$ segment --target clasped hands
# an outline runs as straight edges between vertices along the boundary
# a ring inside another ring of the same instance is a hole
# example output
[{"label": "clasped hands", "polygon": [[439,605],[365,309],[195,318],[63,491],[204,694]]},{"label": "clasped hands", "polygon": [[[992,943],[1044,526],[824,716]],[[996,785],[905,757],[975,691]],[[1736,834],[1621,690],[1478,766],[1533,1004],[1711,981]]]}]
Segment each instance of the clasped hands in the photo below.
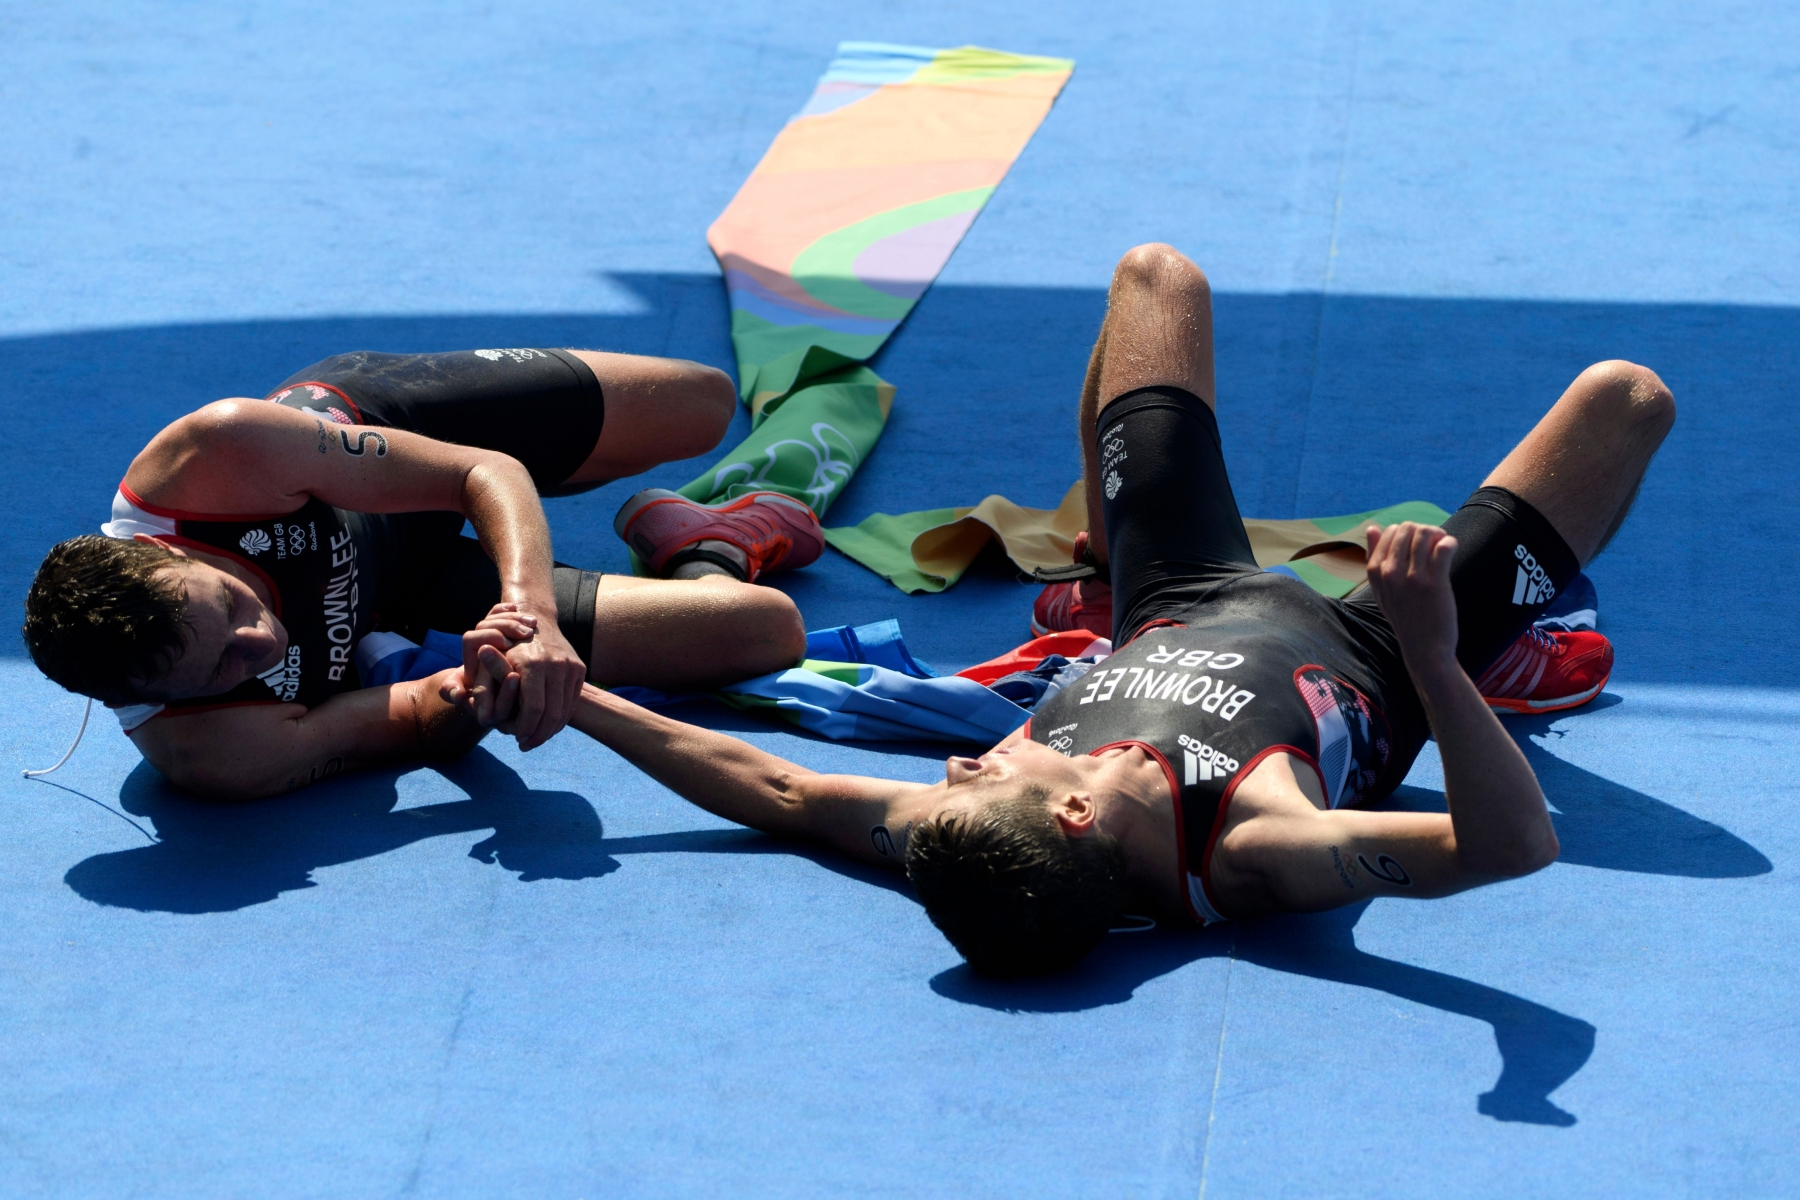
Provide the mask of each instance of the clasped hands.
[{"label": "clasped hands", "polygon": [[496,728],[517,738],[521,751],[530,750],[550,739],[570,722],[587,670],[553,623],[541,628],[539,618],[510,602],[498,603],[476,627],[463,635],[464,670],[441,688],[442,698],[468,711],[483,728]]}]

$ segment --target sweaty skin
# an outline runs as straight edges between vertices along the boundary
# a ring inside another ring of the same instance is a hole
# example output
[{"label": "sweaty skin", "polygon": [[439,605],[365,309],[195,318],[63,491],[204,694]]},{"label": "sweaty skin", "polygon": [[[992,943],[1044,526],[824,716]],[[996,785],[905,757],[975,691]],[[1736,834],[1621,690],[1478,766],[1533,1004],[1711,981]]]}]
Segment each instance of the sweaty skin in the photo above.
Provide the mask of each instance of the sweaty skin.
[{"label": "sweaty skin", "polygon": [[[1437,528],[1408,524],[1368,531],[1370,584],[1399,634],[1404,657],[1440,741],[1449,814],[1328,809],[1315,774],[1287,753],[1270,754],[1238,785],[1212,859],[1211,883],[1226,915],[1327,909],[1377,895],[1436,897],[1539,869],[1555,859],[1559,848],[1544,799],[1526,760],[1455,660],[1456,612],[1448,575],[1456,541]],[[571,723],[685,798],[720,816],[777,835],[815,840],[863,861],[902,867],[893,836],[913,823],[972,810],[1028,780],[1049,792],[1048,811],[1069,837],[1109,833],[1124,849],[1132,901],[1173,918],[1185,916],[1185,884],[1178,868],[1176,798],[1160,765],[1135,745],[1069,758],[1016,732],[979,758],[951,757],[942,783],[926,784],[814,772],[725,735],[670,720],[588,686]],[[443,698],[504,729],[517,696],[518,678],[507,658],[534,630],[516,615],[497,610],[464,640],[483,670],[474,687],[453,679]]]},{"label": "sweaty skin", "polygon": [[[565,722],[582,685],[583,667],[557,626],[550,543],[534,484],[525,468],[502,454],[387,427],[345,426],[284,405],[236,397],[207,406],[166,427],[134,461],[124,484],[143,503],[197,521],[214,514],[290,514],[315,501],[366,513],[455,510],[470,519],[497,568],[504,601],[543,619],[543,632],[513,650],[525,692],[525,714],[515,728],[523,746],[537,746]],[[170,578],[188,602],[186,643],[165,678],[137,680],[133,692],[145,702],[188,701],[132,728],[132,742],[176,786],[214,799],[244,799],[286,791],[346,771],[392,761],[456,757],[488,731],[439,695],[447,678],[337,692],[309,707],[295,702],[207,703],[281,664],[307,635],[310,610],[289,610],[285,624],[272,610],[281,601],[233,557],[190,544],[176,547]],[[692,690],[789,666],[803,654],[804,628],[794,604],[778,591],[719,578],[689,583],[605,575],[595,592],[592,645],[583,647],[594,682]],[[713,367],[681,360],[568,349],[590,369],[604,394],[604,422],[588,457],[555,488],[577,490],[710,450],[722,438],[739,406],[731,378]],[[514,419],[503,403],[494,420]]]},{"label": "sweaty skin", "polygon": [[[288,644],[287,631],[269,606],[270,598],[263,583],[229,559],[190,548],[165,544],[166,548],[185,561],[173,568],[184,598],[184,614],[188,632],[187,648],[155,683],[139,681],[143,692],[158,699],[176,700],[223,694],[280,662]],[[135,539],[148,542],[158,540],[141,534]]]},{"label": "sweaty skin", "polygon": [[[217,401],[168,426],[133,460],[124,485],[150,503],[180,511],[203,513],[286,513],[314,499],[360,512],[453,511],[467,517],[499,569],[503,600],[549,618],[545,632],[515,655],[521,675],[520,743],[530,750],[564,725],[586,673],[580,657],[556,629],[548,525],[529,474],[515,460],[495,452],[444,443],[399,430],[335,427],[292,409],[247,399]],[[250,629],[268,628],[267,595],[255,596],[264,614],[242,613],[236,626],[204,612],[194,626],[189,644],[164,681],[147,681],[149,691],[165,685],[171,698],[192,698],[230,690],[204,682],[221,664],[242,683],[251,657],[269,665],[284,646],[272,652]],[[221,559],[209,555],[215,570],[197,584],[202,603],[217,604]]]},{"label": "sweaty skin", "polygon": [[[1409,523],[1367,532],[1369,584],[1395,635],[1443,759],[1448,814],[1329,809],[1313,770],[1285,752],[1270,753],[1236,784],[1211,860],[1210,882],[1224,915],[1330,908],[1376,895],[1437,896],[1543,868],[1560,850],[1543,795],[1525,759],[1455,659],[1458,614],[1448,578],[1456,541],[1439,529]],[[895,832],[917,821],[983,804],[1027,778],[1048,790],[1048,811],[1071,837],[1108,832],[1125,848],[1130,884],[1164,913],[1184,914],[1171,787],[1144,752],[1129,746],[1069,760],[1014,733],[978,759],[951,758],[944,782],[928,785],[844,775],[820,775],[721,734],[670,721],[595,689],[585,689],[571,723],[707,811],[771,833],[817,840],[858,858],[900,866]],[[1672,396],[1651,370],[1616,359],[1589,367],[1484,482],[1519,496],[1550,523],[1584,566],[1622,524],[1648,463],[1675,420]],[[1143,388],[1178,388],[1216,407],[1210,285],[1199,267],[1168,245],[1137,246],[1120,259],[1079,405],[1092,552],[1103,563],[1108,557],[1093,434],[1105,403]],[[483,670],[448,685],[443,696],[485,719],[505,721],[516,686],[508,665],[524,628],[496,623],[464,637]]]}]

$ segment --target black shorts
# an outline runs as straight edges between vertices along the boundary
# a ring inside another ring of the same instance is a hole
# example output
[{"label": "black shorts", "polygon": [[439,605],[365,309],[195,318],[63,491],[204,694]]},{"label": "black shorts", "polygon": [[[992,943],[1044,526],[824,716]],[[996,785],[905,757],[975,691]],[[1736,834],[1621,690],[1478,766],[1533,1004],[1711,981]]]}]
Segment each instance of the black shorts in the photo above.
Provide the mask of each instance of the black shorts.
[{"label": "black shorts", "polygon": [[[346,522],[356,540],[361,587],[375,598],[374,628],[397,632],[419,643],[429,629],[458,636],[477,625],[501,598],[501,583],[496,565],[475,539],[460,535],[465,518],[454,512],[371,514],[344,512]],[[601,574],[557,563],[552,570],[559,628],[585,663],[589,661],[593,644],[595,600]]]},{"label": "black shorts", "polygon": [[406,430],[443,441],[498,451],[517,459],[528,469],[541,495],[552,496],[587,490],[585,486],[563,487],[592,453],[605,422],[602,389],[590,368],[576,356],[557,349],[507,349],[418,354],[393,354],[359,351],[333,356],[294,374],[268,397],[289,407],[341,413],[351,422]]},{"label": "black shorts", "polygon": [[[334,356],[294,374],[268,397],[291,408],[319,410],[337,420],[406,430],[439,440],[499,451],[522,462],[540,493],[549,496],[587,490],[561,486],[590,456],[603,426],[604,406],[600,385],[587,365],[574,355],[555,349],[511,349],[402,355],[360,351]],[[449,511],[393,514],[344,514],[357,541],[361,585],[375,600],[375,626],[421,641],[428,629],[459,635],[476,625],[502,597],[498,569],[476,540],[461,535],[465,518]],[[559,627],[585,662],[591,654],[598,574],[556,564],[553,574]]]},{"label": "black shorts", "polygon": [[[1228,480],[1216,417],[1201,399],[1178,388],[1144,388],[1124,395],[1101,411],[1095,432],[1114,600],[1114,641],[1121,645],[1147,623],[1189,606],[1221,582],[1259,571]],[[1551,524],[1525,501],[1502,488],[1482,487],[1443,526],[1459,540],[1451,571],[1459,622],[1458,660],[1472,679],[1477,677],[1533,623],[1580,569],[1577,558]],[[1348,626],[1390,658],[1398,652],[1393,632],[1367,584],[1337,601]],[[1121,486],[1127,472],[1132,486]]]}]

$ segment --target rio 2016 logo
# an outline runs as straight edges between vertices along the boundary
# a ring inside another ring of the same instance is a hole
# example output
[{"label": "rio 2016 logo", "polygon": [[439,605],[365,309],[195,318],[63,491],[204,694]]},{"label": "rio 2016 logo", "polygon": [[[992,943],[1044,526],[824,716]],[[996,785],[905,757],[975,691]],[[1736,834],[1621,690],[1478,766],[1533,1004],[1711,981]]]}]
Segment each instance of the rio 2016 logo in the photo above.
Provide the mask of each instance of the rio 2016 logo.
[{"label": "rio 2016 logo", "polygon": [[[773,442],[761,450],[762,462],[743,461],[722,465],[712,477],[715,495],[732,486],[773,486],[792,495],[797,491],[815,511],[821,511],[850,478],[859,464],[859,454],[851,439],[829,423],[816,421],[810,428],[811,442],[789,437]],[[796,477],[805,476],[803,485]]]}]

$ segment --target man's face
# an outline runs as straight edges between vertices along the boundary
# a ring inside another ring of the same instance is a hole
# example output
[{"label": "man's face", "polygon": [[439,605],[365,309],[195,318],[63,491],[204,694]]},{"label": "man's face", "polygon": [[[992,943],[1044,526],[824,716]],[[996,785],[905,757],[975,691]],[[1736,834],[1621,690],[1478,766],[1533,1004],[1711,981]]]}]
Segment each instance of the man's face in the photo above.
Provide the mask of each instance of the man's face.
[{"label": "man's face", "polygon": [[927,819],[936,820],[944,816],[971,813],[996,798],[1013,795],[1021,783],[1032,782],[1044,787],[1053,796],[1085,788],[1087,781],[1084,761],[1069,758],[1035,741],[1026,738],[1007,747],[994,749],[977,758],[953,757],[946,760],[946,781]]},{"label": "man's face", "polygon": [[142,681],[140,689],[146,696],[164,700],[182,700],[222,694],[277,665],[285,655],[288,640],[284,626],[250,586],[226,571],[189,559],[171,568],[185,597],[186,647],[159,679]]}]

